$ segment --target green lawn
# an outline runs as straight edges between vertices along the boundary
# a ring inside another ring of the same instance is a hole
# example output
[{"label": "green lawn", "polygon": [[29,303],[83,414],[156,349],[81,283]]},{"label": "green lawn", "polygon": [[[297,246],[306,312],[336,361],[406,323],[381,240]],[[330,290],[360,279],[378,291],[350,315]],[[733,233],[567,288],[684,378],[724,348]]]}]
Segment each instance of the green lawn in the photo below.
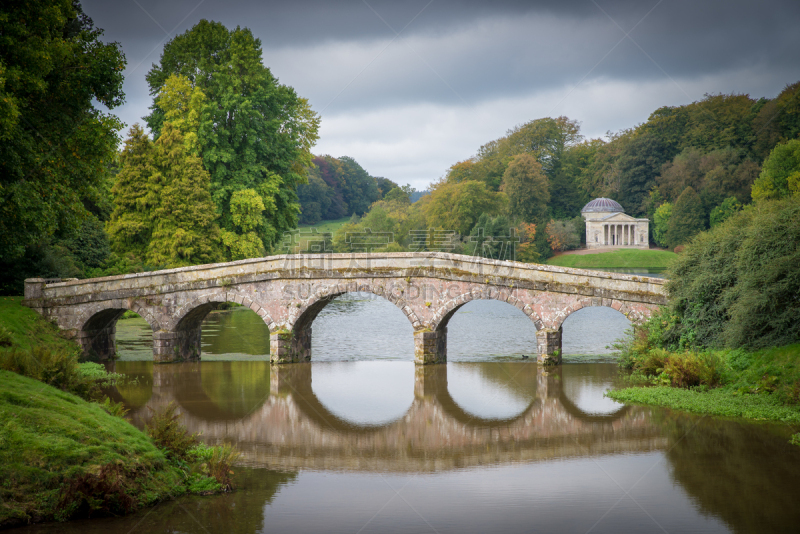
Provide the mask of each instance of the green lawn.
[{"label": "green lawn", "polygon": [[75,342],[64,339],[60,334],[58,328],[31,309],[21,305],[22,297],[7,297],[0,297],[0,333],[4,332],[10,333],[11,348],[30,350],[35,346],[40,347],[47,347],[54,350],[64,349],[70,352],[78,350],[78,346]]},{"label": "green lawn", "polygon": [[308,239],[303,237],[303,232],[313,228],[317,230],[320,234],[325,233],[329,233],[334,234],[338,229],[349,221],[351,217],[347,217],[336,220],[322,221],[314,225],[300,225],[301,234],[299,240],[300,252],[307,251],[308,247]]},{"label": "green lawn", "polygon": [[566,267],[594,269],[610,268],[649,269],[658,270],[665,269],[677,255],[673,252],[658,250],[621,249],[617,251],[582,255],[570,254],[553,257],[546,264]]}]

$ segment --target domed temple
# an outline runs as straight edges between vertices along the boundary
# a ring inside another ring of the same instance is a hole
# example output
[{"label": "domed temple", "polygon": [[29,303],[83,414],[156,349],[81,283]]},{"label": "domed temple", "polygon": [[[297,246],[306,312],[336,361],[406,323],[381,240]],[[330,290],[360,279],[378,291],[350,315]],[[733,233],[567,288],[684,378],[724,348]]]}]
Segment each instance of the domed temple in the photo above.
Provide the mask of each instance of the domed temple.
[{"label": "domed temple", "polygon": [[586,223],[586,243],[588,249],[606,247],[635,248],[649,248],[649,218],[635,218],[625,214],[622,206],[616,201],[606,198],[597,198],[586,204],[581,211]]}]

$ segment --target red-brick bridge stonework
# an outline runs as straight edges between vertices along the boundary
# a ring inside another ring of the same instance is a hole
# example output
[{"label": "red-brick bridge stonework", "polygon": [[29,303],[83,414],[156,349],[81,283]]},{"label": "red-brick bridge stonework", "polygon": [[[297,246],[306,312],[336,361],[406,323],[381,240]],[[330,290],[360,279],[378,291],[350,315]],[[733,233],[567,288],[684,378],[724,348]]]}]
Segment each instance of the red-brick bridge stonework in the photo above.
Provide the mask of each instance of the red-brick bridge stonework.
[{"label": "red-brick bridge stonework", "polygon": [[277,364],[311,360],[311,326],[318,313],[334,298],[347,292],[369,292],[387,299],[402,311],[414,328],[416,363],[423,364],[446,362],[447,323],[456,311],[467,302],[477,299],[494,299],[512,304],[526,314],[537,327],[538,359],[545,363],[561,363],[561,323],[572,313],[586,306],[606,306],[616,309],[637,324],[666,302],[662,279],[432,252],[428,253],[377,253],[286,255],[126,275],[82,280],[26,279],[24,304],[52,320],[88,352],[107,359],[115,354],[115,322],[129,309],[141,315],[153,329],[153,352],[155,361],[187,360],[200,358],[202,321],[220,303],[231,302],[248,306],[260,316],[270,329],[270,359]]}]

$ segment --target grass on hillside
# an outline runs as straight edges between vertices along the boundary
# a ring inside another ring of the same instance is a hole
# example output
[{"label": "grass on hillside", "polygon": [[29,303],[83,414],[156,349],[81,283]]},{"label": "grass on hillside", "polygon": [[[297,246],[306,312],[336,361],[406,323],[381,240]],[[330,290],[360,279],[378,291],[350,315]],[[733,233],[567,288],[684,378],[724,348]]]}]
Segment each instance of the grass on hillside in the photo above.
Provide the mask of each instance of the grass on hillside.
[{"label": "grass on hillside", "polygon": [[658,250],[621,249],[617,251],[592,254],[570,254],[560,255],[549,259],[546,264],[574,268],[587,268],[591,269],[614,268],[645,269],[661,270],[667,268],[670,263],[677,255],[673,252]]},{"label": "grass on hillside", "polygon": [[0,526],[46,520],[60,520],[87,514],[92,510],[116,514],[128,512],[184,492],[183,477],[179,470],[169,465],[164,455],[147,436],[123,419],[109,414],[97,403],[85,401],[74,395],[12,372],[0,371],[0,485]]},{"label": "grass on hillside", "polygon": [[45,319],[32,309],[22,306],[21,302],[24,297],[7,297],[0,297],[0,339],[7,333],[10,344],[5,346],[0,341],[0,350],[17,349],[30,350],[36,347],[44,347],[54,350],[61,350],[72,353],[76,353],[80,350],[76,343],[62,337],[57,327]]},{"label": "grass on hillside", "polygon": [[309,244],[309,237],[304,237],[304,233],[308,232],[311,229],[316,229],[319,234],[330,233],[332,237],[340,227],[349,222],[350,217],[346,217],[341,219],[336,220],[322,221],[314,225],[299,225],[300,234],[298,240],[299,249],[292,251],[302,253],[308,252]]}]

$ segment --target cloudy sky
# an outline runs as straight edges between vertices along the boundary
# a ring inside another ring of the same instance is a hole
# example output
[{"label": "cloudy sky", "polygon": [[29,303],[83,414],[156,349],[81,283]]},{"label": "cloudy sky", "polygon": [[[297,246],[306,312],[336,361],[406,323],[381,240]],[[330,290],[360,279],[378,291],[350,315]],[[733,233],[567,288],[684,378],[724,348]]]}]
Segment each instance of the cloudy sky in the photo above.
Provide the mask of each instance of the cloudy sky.
[{"label": "cloudy sky", "polygon": [[141,120],[151,102],[144,76],[159,58],[164,44],[204,18],[250,28],[262,42],[264,63],[282,83],[294,87],[299,95],[307,97],[322,119],[320,137],[314,153],[354,157],[369,173],[421,188],[444,174],[450,165],[474,155],[481,144],[504,135],[508,129],[536,118],[565,115],[580,122],[584,136],[595,137],[640,123],[659,106],[688,104],[708,93],[743,93],[774,98],[785,85],[800,80],[800,1],[642,0],[447,1],[443,0],[241,1],[83,0],[84,10],[105,33],[105,40],[120,42],[128,61],[125,77],[126,104],[114,111],[128,126]]}]

